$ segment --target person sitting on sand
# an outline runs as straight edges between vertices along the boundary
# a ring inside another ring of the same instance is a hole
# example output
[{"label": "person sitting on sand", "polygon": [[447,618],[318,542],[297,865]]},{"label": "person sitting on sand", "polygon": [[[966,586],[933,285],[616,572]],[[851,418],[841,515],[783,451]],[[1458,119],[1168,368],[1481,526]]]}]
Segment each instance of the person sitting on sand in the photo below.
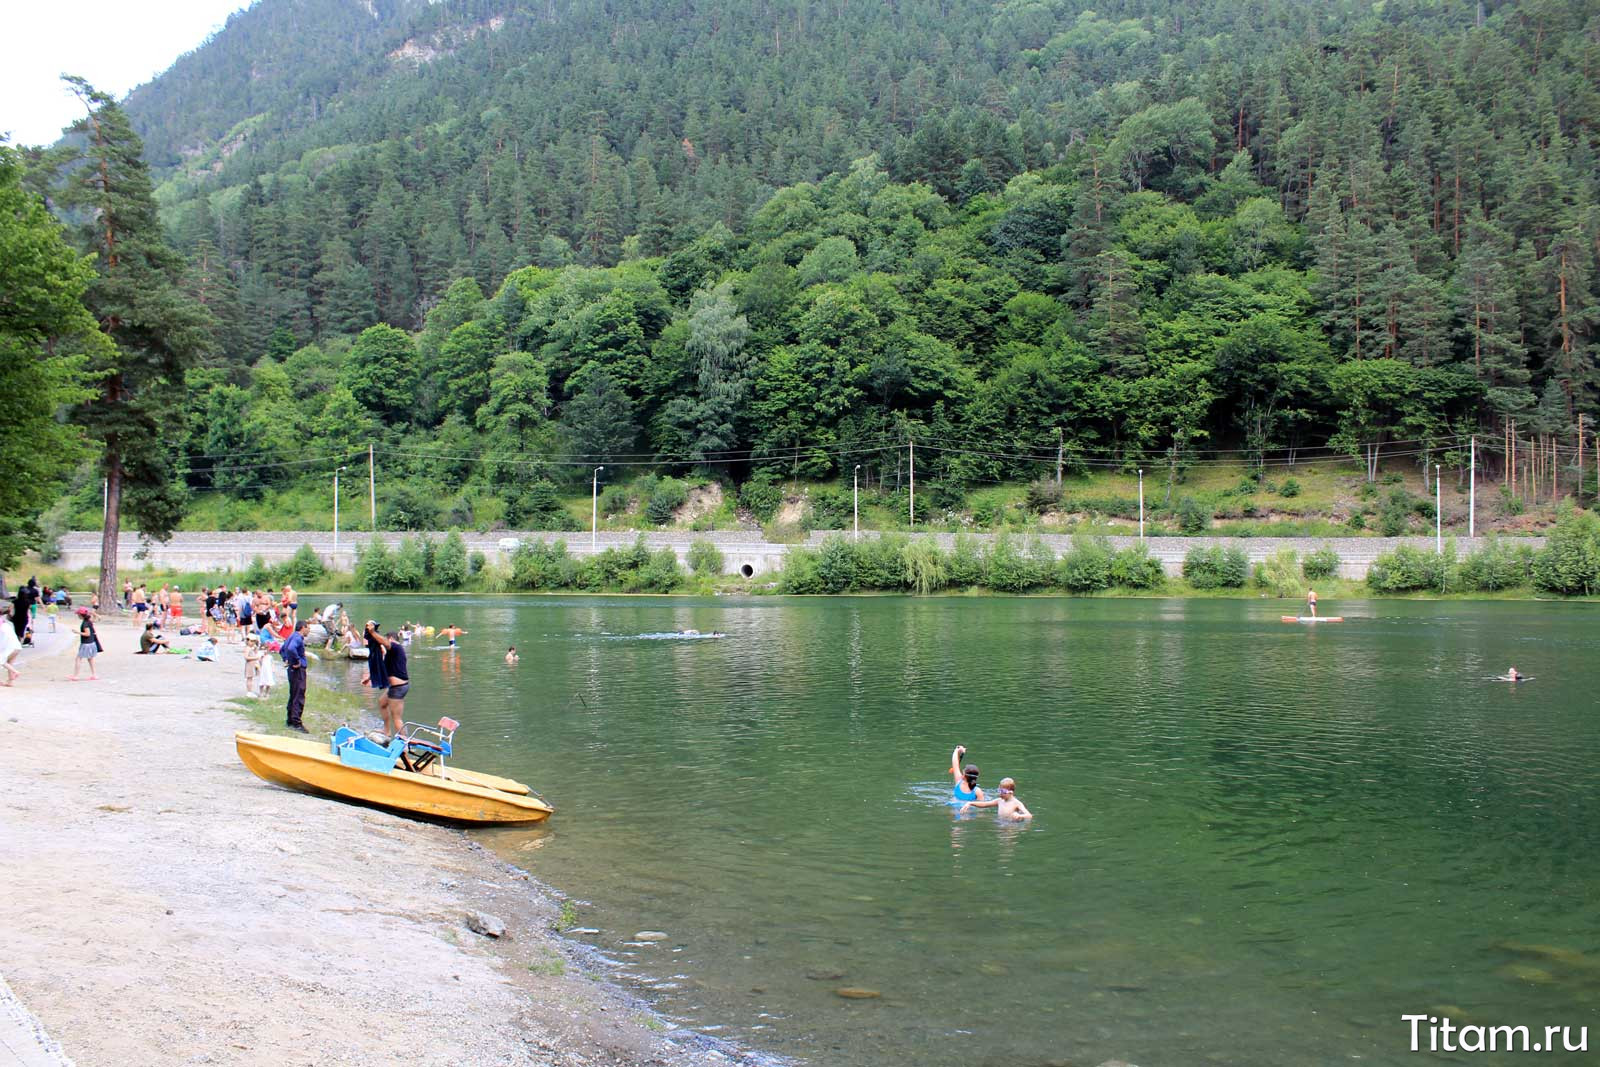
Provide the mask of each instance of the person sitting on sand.
[{"label": "person sitting on sand", "polygon": [[439,636],[443,637],[447,639],[447,647],[452,649],[456,648],[457,637],[466,635],[467,631],[463,630],[453,623],[438,632]]},{"label": "person sitting on sand", "polygon": [[140,645],[139,654],[155,654],[170,651],[170,644],[160,631],[157,623],[152,620],[146,624],[140,636]]},{"label": "person sitting on sand", "polygon": [[505,657],[506,664],[516,664],[520,658],[514,646],[510,646]]},{"label": "person sitting on sand", "polygon": [[197,660],[205,662],[215,662],[217,655],[217,644],[215,638],[207,634],[200,643],[195,654]]},{"label": "person sitting on sand", "polygon": [[984,794],[977,784],[980,773],[979,768],[974,764],[968,764],[963,768],[960,761],[967,751],[965,746],[959,745],[952,752],[950,771],[954,779],[952,798],[951,803],[961,803],[980,802],[985,799]]},{"label": "person sitting on sand", "polygon": [[997,807],[997,817],[1004,819],[1031,819],[1031,813],[1015,794],[1015,783],[1011,777],[1001,778],[999,785],[999,795],[993,799],[968,802],[963,805],[961,811],[965,813],[976,807]]}]

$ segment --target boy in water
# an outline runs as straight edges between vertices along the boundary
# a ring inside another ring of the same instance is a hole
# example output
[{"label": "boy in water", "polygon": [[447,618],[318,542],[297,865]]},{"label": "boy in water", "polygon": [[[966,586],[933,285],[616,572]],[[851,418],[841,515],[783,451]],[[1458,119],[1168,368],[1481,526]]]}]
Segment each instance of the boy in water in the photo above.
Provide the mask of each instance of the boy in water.
[{"label": "boy in water", "polygon": [[506,664],[514,664],[518,662],[519,656],[514,646],[510,646],[505,657]]},{"label": "boy in water", "polygon": [[1015,784],[1013,778],[1007,777],[999,781],[998,796],[992,799],[972,801],[963,804],[961,811],[964,813],[975,807],[996,807],[998,818],[1022,820],[1032,818],[1031,813],[1015,794]]}]

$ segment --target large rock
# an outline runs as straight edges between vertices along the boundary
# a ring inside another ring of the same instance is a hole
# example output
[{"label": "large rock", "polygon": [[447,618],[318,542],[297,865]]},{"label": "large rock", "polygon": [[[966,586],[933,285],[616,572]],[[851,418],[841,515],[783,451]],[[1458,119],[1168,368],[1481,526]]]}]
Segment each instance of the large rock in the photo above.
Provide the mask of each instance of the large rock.
[{"label": "large rock", "polygon": [[466,916],[466,924],[471,931],[483,936],[496,939],[503,937],[506,933],[505,923],[497,917],[486,913],[476,912],[469,912]]}]

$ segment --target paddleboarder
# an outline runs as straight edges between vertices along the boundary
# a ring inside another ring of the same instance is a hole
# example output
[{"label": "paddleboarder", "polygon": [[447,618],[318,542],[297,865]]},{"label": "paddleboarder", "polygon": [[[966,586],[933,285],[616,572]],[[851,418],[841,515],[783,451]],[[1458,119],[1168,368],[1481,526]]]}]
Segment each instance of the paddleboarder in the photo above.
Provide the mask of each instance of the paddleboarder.
[{"label": "paddleboarder", "polygon": [[1310,617],[1314,618],[1317,617],[1317,595],[1314,589],[1309,589],[1307,596],[1307,607]]}]

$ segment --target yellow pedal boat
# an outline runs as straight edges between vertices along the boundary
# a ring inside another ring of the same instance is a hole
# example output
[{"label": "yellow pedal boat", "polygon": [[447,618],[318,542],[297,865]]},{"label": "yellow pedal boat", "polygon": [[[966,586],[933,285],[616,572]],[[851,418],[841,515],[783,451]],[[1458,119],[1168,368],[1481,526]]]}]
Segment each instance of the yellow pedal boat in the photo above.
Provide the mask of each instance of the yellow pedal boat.
[{"label": "yellow pedal boat", "polygon": [[265,781],[308,792],[358,801],[396,811],[455,821],[482,824],[532,823],[544,820],[555,810],[536,796],[524,784],[505,778],[448,767],[441,772],[437,763],[421,774],[397,767],[386,772],[346,765],[325,743],[238,731],[235,746],[244,765]]}]

